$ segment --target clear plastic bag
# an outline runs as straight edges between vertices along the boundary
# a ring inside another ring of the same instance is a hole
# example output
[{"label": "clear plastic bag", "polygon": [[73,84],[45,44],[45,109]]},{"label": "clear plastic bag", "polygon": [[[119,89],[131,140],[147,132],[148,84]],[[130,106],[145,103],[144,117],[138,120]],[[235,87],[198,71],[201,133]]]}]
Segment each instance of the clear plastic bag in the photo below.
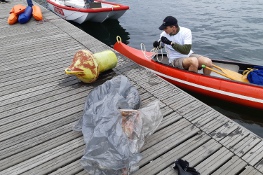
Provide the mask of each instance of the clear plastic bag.
[{"label": "clear plastic bag", "polygon": [[[141,109],[137,110],[140,106],[140,98],[137,89],[133,87],[125,76],[120,75],[108,81],[92,90],[89,94],[86,101],[84,109],[84,114],[74,127],[73,130],[82,131],[86,146],[84,155],[81,159],[81,163],[85,170],[87,170],[90,175],[127,175],[131,171],[135,170],[139,161],[142,159],[141,155],[139,151],[144,142],[143,122],[145,117],[149,111]],[[153,133],[153,131],[146,130],[148,134]],[[157,127],[147,127],[152,129]],[[162,116],[158,116],[157,118],[162,118]],[[154,111],[157,114],[161,114],[158,112]],[[155,106],[154,108],[160,108]],[[142,110],[142,116],[140,110]],[[147,119],[148,122],[151,119]],[[146,124],[149,126],[150,123]]]},{"label": "clear plastic bag", "polygon": [[139,108],[140,116],[142,119],[143,125],[143,129],[144,137],[148,137],[148,136],[152,135],[157,128],[161,122],[163,118],[163,116],[160,109],[160,101],[158,100],[156,100],[148,104],[144,107],[140,109]]}]

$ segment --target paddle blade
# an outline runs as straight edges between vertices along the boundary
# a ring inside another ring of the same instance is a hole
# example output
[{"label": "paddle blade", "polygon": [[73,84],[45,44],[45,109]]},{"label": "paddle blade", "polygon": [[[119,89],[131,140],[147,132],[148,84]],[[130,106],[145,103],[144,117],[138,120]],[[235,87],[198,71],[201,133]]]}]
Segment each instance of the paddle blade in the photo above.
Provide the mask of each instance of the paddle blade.
[{"label": "paddle blade", "polygon": [[231,70],[230,70],[223,68],[220,67],[213,64],[212,66],[217,69],[221,71],[222,73],[226,75],[226,77],[230,78],[230,79],[243,82],[248,83],[249,83],[249,82],[246,76],[243,75],[238,73]]}]

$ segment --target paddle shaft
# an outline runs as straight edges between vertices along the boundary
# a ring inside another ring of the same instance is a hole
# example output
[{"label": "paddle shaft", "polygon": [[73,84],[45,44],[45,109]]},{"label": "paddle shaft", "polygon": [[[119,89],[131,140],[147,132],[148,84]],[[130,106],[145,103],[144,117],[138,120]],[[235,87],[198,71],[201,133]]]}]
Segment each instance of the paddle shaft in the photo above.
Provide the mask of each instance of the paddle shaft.
[{"label": "paddle shaft", "polygon": [[[232,78],[223,73],[220,72],[209,67],[205,66],[205,68],[214,72],[216,72],[216,73],[228,78],[232,80],[236,80]],[[214,65],[214,67],[215,67],[215,66]]]}]

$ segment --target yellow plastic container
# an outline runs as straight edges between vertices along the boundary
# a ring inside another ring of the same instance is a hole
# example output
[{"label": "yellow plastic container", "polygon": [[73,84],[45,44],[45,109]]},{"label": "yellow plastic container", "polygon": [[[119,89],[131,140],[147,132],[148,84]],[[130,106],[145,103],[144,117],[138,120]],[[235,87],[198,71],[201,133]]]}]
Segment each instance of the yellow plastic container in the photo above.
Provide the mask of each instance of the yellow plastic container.
[{"label": "yellow plastic container", "polygon": [[86,83],[90,83],[95,81],[98,77],[100,72],[103,72],[110,69],[114,68],[117,64],[117,58],[114,52],[110,50],[108,50],[94,54],[94,56],[90,51],[86,50],[78,50],[74,56],[72,64],[69,67],[65,69],[65,73],[69,75],[74,75],[82,81]]},{"label": "yellow plastic container", "polygon": [[93,56],[94,56],[96,60],[99,65],[99,72],[103,72],[114,68],[115,67],[116,67],[118,59],[117,58],[117,57],[114,52],[110,50],[107,50],[105,51],[93,54]]}]

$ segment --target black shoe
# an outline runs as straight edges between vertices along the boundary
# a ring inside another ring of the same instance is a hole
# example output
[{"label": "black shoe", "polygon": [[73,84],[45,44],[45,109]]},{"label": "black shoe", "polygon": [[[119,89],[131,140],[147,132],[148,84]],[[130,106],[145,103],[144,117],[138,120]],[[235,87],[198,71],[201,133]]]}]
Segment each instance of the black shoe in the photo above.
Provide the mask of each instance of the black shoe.
[{"label": "black shoe", "polygon": [[194,169],[196,168],[190,167],[189,168],[189,164],[188,162],[181,159],[179,159],[175,161],[175,164],[173,168],[176,170],[176,169],[178,170],[178,174],[181,175],[199,175],[201,174]]}]

